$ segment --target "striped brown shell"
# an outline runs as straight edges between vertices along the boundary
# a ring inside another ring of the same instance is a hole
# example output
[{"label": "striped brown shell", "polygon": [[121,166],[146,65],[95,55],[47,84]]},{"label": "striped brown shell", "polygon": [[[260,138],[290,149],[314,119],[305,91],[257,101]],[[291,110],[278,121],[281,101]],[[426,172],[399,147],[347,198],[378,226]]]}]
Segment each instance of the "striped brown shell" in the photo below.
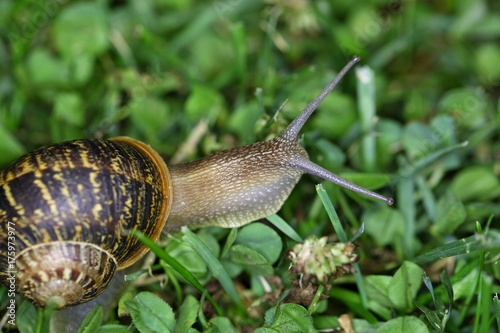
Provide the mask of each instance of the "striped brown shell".
[{"label": "striped brown shell", "polygon": [[93,298],[105,290],[117,270],[130,266],[138,260],[148,249],[131,233],[137,229],[155,241],[160,236],[169,213],[172,199],[170,175],[162,158],[146,144],[129,138],[120,137],[110,140],[75,140],[40,148],[20,158],[0,174],[0,282],[9,285],[14,280],[18,292],[39,306],[45,306],[50,299],[60,308],[81,303]]}]

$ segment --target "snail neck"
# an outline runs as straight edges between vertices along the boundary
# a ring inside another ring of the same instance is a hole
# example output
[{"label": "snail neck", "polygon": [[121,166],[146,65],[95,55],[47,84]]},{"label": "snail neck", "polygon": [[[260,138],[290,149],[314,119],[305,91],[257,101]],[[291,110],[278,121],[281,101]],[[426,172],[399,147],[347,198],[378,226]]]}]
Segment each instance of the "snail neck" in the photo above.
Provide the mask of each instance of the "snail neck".
[{"label": "snail neck", "polygon": [[172,209],[166,223],[166,230],[175,230],[183,226],[196,227],[209,226],[232,227],[238,227],[273,214],[278,211],[303,173],[300,169],[293,167],[294,156],[305,158],[306,152],[298,145],[279,137],[272,140],[226,150],[192,162],[169,166],[173,184],[173,202]]}]

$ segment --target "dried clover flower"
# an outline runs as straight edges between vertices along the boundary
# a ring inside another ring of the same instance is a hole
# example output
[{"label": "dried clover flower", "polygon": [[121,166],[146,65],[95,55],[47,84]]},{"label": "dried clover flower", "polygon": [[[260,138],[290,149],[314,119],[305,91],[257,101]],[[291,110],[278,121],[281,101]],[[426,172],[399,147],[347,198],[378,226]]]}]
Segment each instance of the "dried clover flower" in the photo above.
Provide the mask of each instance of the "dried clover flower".
[{"label": "dried clover flower", "polygon": [[315,278],[318,283],[325,284],[331,279],[336,279],[347,273],[351,273],[355,271],[351,264],[358,260],[358,255],[353,252],[358,247],[352,243],[327,243],[327,237],[317,238],[313,236],[307,239],[302,243],[296,244],[294,248],[289,252],[288,256],[291,261],[289,269],[290,273],[295,273],[301,275],[301,283],[308,283],[311,279]]}]

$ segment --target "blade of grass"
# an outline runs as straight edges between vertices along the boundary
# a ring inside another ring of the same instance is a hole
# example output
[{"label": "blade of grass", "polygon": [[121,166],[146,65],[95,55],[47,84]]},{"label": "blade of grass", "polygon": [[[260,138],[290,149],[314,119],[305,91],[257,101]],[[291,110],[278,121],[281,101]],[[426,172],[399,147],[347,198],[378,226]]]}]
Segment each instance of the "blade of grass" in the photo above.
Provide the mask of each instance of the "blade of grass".
[{"label": "blade of grass", "polygon": [[276,214],[269,216],[266,219],[277,228],[286,235],[293,240],[297,242],[301,242],[303,241],[301,237],[297,233],[286,221]]},{"label": "blade of grass", "polygon": [[415,306],[424,314],[431,326],[435,329],[440,332],[443,332],[444,328],[443,326],[442,328],[441,322],[438,316],[437,315],[435,310],[431,310],[425,306],[421,304],[416,301],[414,301]]},{"label": "blade of grass", "polygon": [[358,292],[356,292],[333,286],[331,290],[327,293],[332,297],[341,301],[348,306],[349,309],[354,313],[356,313],[366,320],[372,324],[377,324],[378,320],[373,314],[373,313],[368,310],[367,307],[363,306],[362,300]]},{"label": "blade of grass", "polygon": [[207,298],[214,308],[219,316],[222,316],[222,311],[212,297],[208,293],[206,290],[199,282],[193,274],[172,257],[168,255],[165,251],[149,238],[139,231],[137,230],[132,233],[136,237],[154,253],[159,258],[167,263],[179,273],[183,277],[194,287],[202,293],[206,293]]},{"label": "blade of grass", "polygon": [[[474,332],[487,333],[489,325],[488,324],[490,311],[489,310],[489,300],[488,300],[491,290],[490,285],[485,281],[483,273],[484,269],[484,257],[485,251],[480,249],[479,254],[479,269],[478,280],[476,284],[477,294],[477,301],[475,318],[474,323]],[[477,223],[477,231],[482,234],[481,224]],[[470,295],[472,296],[476,294],[476,290],[473,290]]]},{"label": "blade of grass", "polygon": [[[359,228],[360,224],[360,221],[358,220],[345,196],[340,189],[337,189],[336,192],[339,195],[335,198],[340,206],[340,208],[346,218],[350,223],[350,225],[354,227]],[[362,204],[363,200],[358,200],[359,197],[353,195],[349,197],[353,198],[358,204]]]},{"label": "blade of grass", "polygon": [[417,264],[423,264],[439,260],[448,257],[463,254],[470,253],[481,249],[486,250],[492,250],[500,248],[500,235],[492,230],[486,235],[474,235],[443,245],[413,259],[412,261]]},{"label": "blade of grass", "polygon": [[374,172],[376,165],[376,159],[375,138],[372,131],[374,123],[375,111],[375,78],[374,71],[366,65],[361,67],[356,67],[358,106],[362,131],[363,135],[362,142],[362,152],[363,164],[365,171]]},{"label": "blade of grass", "polygon": [[454,297],[453,288],[447,271],[443,269],[443,271],[440,275],[441,280],[444,287],[448,296],[449,301],[448,304],[447,311],[444,315],[442,320],[443,326],[442,324],[443,328],[445,328],[447,323],[450,318],[452,314],[452,308]]},{"label": "blade of grass", "polygon": [[236,22],[232,25],[232,29],[230,30],[232,43],[235,54],[235,65],[238,79],[240,78],[238,95],[237,98],[237,105],[243,102],[245,98],[245,92],[247,88],[248,82],[248,53],[246,40],[248,39],[247,32],[245,26],[242,22]]},{"label": "blade of grass", "polygon": [[229,233],[226,239],[224,246],[220,255],[220,258],[223,258],[229,251],[231,247],[235,241],[237,237],[238,233],[238,229],[237,228],[233,228]]},{"label": "blade of grass", "polygon": [[437,308],[436,297],[434,291],[434,289],[432,283],[430,279],[426,274],[424,271],[423,282],[427,289],[428,289],[433,301],[434,307]]},{"label": "blade of grass", "polygon": [[481,333],[486,333],[490,332],[490,329],[494,320],[492,317],[490,298],[492,294],[493,288],[492,284],[486,279],[484,274],[480,274],[481,279],[480,280],[478,289],[477,294],[478,298],[477,299],[477,310],[480,314],[479,319],[476,319],[480,328],[479,331]]},{"label": "blade of grass", "polygon": [[222,287],[226,292],[227,294],[236,305],[241,308],[243,307],[239,294],[232,280],[220,262],[198,236],[185,227],[181,229],[184,234],[183,240],[194,249],[197,254],[202,258],[209,268],[215,278],[220,282]]},{"label": "blade of grass", "polygon": [[320,301],[321,295],[323,295],[324,287],[323,285],[319,285],[319,286],[312,301],[311,302],[308,308],[308,312],[311,316],[312,315],[318,306],[318,304]]},{"label": "blade of grass", "polygon": [[[477,259],[470,262],[463,266],[457,271],[453,274],[450,280],[452,284],[463,279],[468,275],[474,270],[476,269],[478,264],[478,260]],[[424,293],[416,297],[417,301],[421,304],[426,304],[432,300],[432,296],[428,293]],[[446,293],[448,288],[444,283],[441,284],[434,287],[434,292],[438,295],[442,295]],[[436,298],[436,305],[438,301]]]},{"label": "blade of grass", "polygon": [[328,196],[328,195],[321,184],[316,185],[316,190],[323,205],[329,217],[333,227],[338,236],[340,241],[344,243],[348,242],[347,236],[343,228],[336,212],[331,201]]},{"label": "blade of grass", "polygon": [[405,232],[403,234],[403,249],[405,253],[406,257],[413,257],[413,253],[415,252],[414,243],[416,228],[415,218],[416,216],[416,204],[414,198],[415,188],[415,184],[413,178],[403,178],[397,185],[398,208],[399,208],[405,217],[404,221],[405,223],[404,228]]},{"label": "blade of grass", "polygon": [[436,200],[434,195],[422,176],[418,176],[416,179],[416,183],[419,190],[422,196],[422,200],[428,216],[429,216],[432,221],[435,221],[436,217]]},{"label": "blade of grass", "polygon": [[[328,215],[330,219],[334,229],[338,236],[340,241],[344,243],[348,242],[347,236],[343,228],[336,212],[331,201],[326,192],[321,184],[317,184],[316,188],[318,195],[323,204]],[[364,308],[367,309],[368,302],[365,288],[359,265],[356,263],[351,264],[355,270],[354,275],[353,273],[355,279],[362,302]]]},{"label": "blade of grass", "polygon": [[422,281],[429,291],[429,293],[432,298],[432,302],[434,306],[434,311],[428,308],[417,300],[414,300],[414,304],[423,312],[429,322],[434,328],[440,332],[444,332],[446,327],[447,322],[450,318],[451,314],[453,299],[453,291],[451,282],[448,275],[446,271],[443,271],[440,276],[442,282],[441,289],[445,289],[449,300],[446,311],[444,307],[445,306],[435,293],[434,288],[430,279],[425,273]]},{"label": "blade of grass", "polygon": [[423,264],[433,262],[445,258],[452,256],[468,253],[478,250],[480,247],[477,236],[473,235],[444,245],[434,249],[428,252],[413,259],[412,261],[417,264]]},{"label": "blade of grass", "polygon": [[168,278],[168,280],[173,287],[175,291],[176,295],[176,300],[179,308],[183,302],[183,298],[182,289],[176,277],[171,268],[165,262],[161,261],[160,263],[149,268],[145,269],[140,269],[136,271],[129,274],[124,275],[124,281],[134,281],[138,278],[143,274],[160,269],[163,269]]},{"label": "blade of grass", "polygon": [[416,174],[424,168],[429,166],[436,161],[442,157],[456,150],[464,148],[468,145],[467,141],[461,143],[453,145],[443,148],[431,153],[420,159],[413,164],[408,164],[403,166],[399,169],[398,174],[403,178],[407,178],[411,177]]},{"label": "blade of grass", "polygon": [[350,241],[354,243],[364,232],[365,230],[365,226],[364,222],[363,222],[360,227],[352,237]]},{"label": "blade of grass", "polygon": [[37,332],[49,332],[50,330],[50,326],[51,318],[52,314],[56,311],[56,304],[51,304],[49,301],[46,308],[38,308],[42,310],[38,312],[39,314],[38,318],[42,321],[41,322],[39,321],[37,328],[39,331]]},{"label": "blade of grass", "polygon": [[165,273],[168,277],[169,281],[172,285],[175,291],[177,297],[177,303],[179,307],[181,306],[184,299],[181,286],[177,278],[174,273],[171,269],[164,269]]},{"label": "blade of grass", "polygon": [[500,300],[498,294],[495,294],[493,297],[493,308],[496,319],[497,327],[497,328],[500,333]]},{"label": "blade of grass", "polygon": [[207,294],[208,293],[204,293],[201,295],[200,304],[200,305],[198,308],[198,317],[201,324],[205,329],[208,329],[210,325],[209,326],[208,320],[207,320],[203,311],[203,306],[201,306],[202,303],[203,305],[203,302]]}]

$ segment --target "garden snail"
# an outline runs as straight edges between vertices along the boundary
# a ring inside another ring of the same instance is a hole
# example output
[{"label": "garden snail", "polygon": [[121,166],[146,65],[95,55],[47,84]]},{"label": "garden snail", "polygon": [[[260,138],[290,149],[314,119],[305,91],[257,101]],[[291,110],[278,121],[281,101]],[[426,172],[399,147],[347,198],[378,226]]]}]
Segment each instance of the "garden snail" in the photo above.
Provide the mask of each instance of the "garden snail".
[{"label": "garden snail", "polygon": [[[107,140],[87,139],[68,141],[40,148],[21,157],[0,174],[0,277],[2,283],[7,284],[10,272],[17,271],[16,280],[18,292],[38,306],[45,306],[50,300],[59,308],[79,304],[92,299],[106,289],[115,272],[135,263],[147,250],[132,234],[132,230],[139,230],[155,241],[163,230],[177,229],[182,226],[196,227],[214,225],[225,227],[236,227],[273,214],[279,210],[302,174],[309,173],[391,204],[393,200],[347,182],[310,161],[305,151],[298,143],[299,131],[312,113],[343,76],[359,60],[355,57],[324,90],[304,110],[281,135],[271,140],[226,150],[193,162],[167,167],[162,158],[148,145],[128,137],[118,137]],[[8,231],[13,231],[15,239],[15,265],[8,251]]]}]

